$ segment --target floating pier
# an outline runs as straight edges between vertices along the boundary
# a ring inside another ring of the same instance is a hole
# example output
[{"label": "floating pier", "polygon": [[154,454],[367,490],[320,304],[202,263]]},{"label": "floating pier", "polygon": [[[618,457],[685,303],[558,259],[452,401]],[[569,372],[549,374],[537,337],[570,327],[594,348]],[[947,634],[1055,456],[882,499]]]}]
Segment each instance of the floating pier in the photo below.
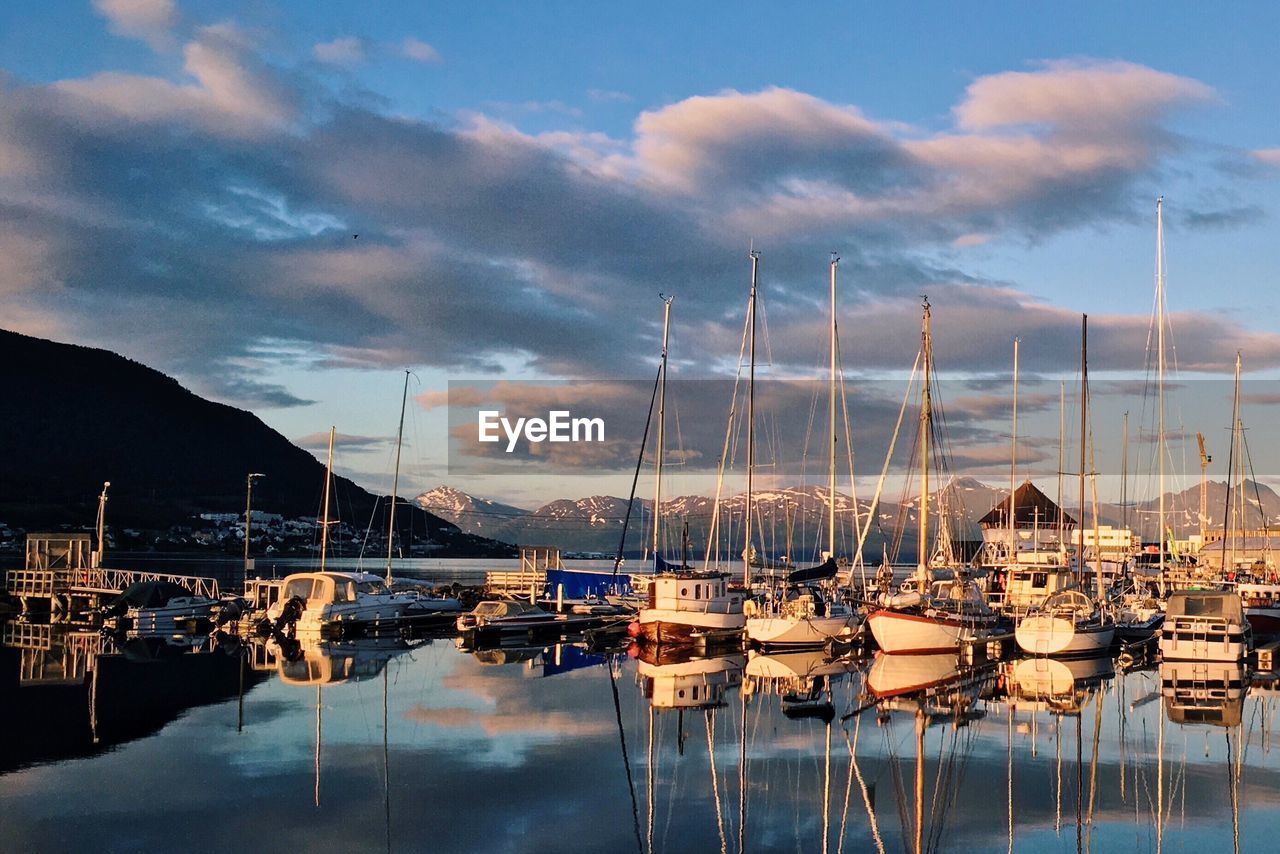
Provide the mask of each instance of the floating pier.
[{"label": "floating pier", "polygon": [[194,594],[216,599],[220,596],[218,582],[212,578],[103,567],[99,565],[88,534],[30,534],[27,539],[24,569],[7,571],[5,580],[8,593],[20,600],[23,613],[42,612],[66,616],[98,608],[104,599],[118,595],[134,583],[152,581],[172,582],[187,588]]}]

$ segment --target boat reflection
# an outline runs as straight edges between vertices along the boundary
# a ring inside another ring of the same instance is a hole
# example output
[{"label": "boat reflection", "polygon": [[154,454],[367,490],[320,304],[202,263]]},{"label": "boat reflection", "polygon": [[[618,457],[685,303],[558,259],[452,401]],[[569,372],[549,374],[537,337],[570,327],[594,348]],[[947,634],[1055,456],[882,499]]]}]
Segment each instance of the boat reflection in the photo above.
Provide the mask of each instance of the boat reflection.
[{"label": "boat reflection", "polygon": [[813,717],[829,722],[834,718],[835,710],[831,700],[831,684],[835,682],[852,678],[860,673],[861,661],[850,656],[833,657],[823,650],[797,651],[769,654],[751,650],[746,664],[743,691],[748,698],[760,694],[775,694],[780,697],[784,716],[793,719]]},{"label": "boat reflection", "polygon": [[1012,664],[1007,680],[1008,690],[1019,711],[1047,711],[1056,715],[1079,715],[1108,679],[1114,676],[1115,669],[1111,657],[1079,659],[1054,659],[1038,657],[1022,659]]},{"label": "boat reflection", "polygon": [[1245,697],[1249,689],[1249,672],[1244,662],[1167,661],[1161,663],[1159,670],[1165,711],[1170,722],[1181,724],[1195,724],[1219,727],[1238,727],[1242,722]]},{"label": "boat reflection", "polygon": [[640,654],[637,666],[644,696],[654,709],[706,709],[724,706],[727,691],[741,685],[747,657],[740,653],[701,658],[693,656],[691,649],[672,647],[661,648],[648,644]]}]

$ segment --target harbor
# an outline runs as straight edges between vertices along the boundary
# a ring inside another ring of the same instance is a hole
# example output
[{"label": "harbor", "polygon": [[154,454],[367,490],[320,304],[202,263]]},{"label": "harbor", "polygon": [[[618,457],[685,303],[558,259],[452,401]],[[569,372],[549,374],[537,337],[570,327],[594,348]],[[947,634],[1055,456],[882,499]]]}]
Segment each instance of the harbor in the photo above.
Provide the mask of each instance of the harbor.
[{"label": "harbor", "polygon": [[[36,639],[7,634],[0,653],[6,702],[0,816],[19,849],[84,848],[105,837],[152,849],[215,850],[229,837],[324,849],[339,843],[390,850],[844,850],[1183,850],[1247,850],[1276,832],[1273,744],[1277,693],[1270,678],[1249,669],[1174,679],[1157,663],[1121,668],[1110,658],[1068,662],[1026,659],[969,664],[932,657],[740,652],[662,662],[571,642],[461,650],[452,638],[371,639],[304,644],[291,658],[262,645],[191,644],[84,648],[84,635],[58,630]],[[198,808],[206,836],[182,822],[154,820]]]}]

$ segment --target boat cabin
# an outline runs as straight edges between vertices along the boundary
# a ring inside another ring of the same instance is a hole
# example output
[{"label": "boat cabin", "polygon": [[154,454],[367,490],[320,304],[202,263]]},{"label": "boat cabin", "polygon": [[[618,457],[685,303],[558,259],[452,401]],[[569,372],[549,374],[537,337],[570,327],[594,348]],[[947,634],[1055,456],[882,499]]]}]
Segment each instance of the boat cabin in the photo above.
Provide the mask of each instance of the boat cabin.
[{"label": "boat cabin", "polygon": [[1161,630],[1160,649],[1163,660],[1240,661],[1248,655],[1252,647],[1252,631],[1244,612],[1243,601],[1238,593],[1227,591],[1178,591],[1171,594],[1166,605],[1166,616]]},{"label": "boat cabin", "polygon": [[384,584],[378,576],[366,573],[326,571],[322,572],[293,574],[284,579],[280,600],[285,601],[297,597],[311,605],[336,604],[355,602],[359,594],[375,594],[385,592]]},{"label": "boat cabin", "polygon": [[741,613],[745,595],[739,590],[730,590],[726,573],[701,572],[661,574],[652,577],[648,586],[649,608],[710,613]]},{"label": "boat cabin", "polygon": [[1031,566],[1018,565],[1009,567],[1003,602],[1005,612],[1018,613],[1026,612],[1039,607],[1051,596],[1063,591],[1077,587],[1075,576],[1071,569],[1065,565],[1045,566]]}]

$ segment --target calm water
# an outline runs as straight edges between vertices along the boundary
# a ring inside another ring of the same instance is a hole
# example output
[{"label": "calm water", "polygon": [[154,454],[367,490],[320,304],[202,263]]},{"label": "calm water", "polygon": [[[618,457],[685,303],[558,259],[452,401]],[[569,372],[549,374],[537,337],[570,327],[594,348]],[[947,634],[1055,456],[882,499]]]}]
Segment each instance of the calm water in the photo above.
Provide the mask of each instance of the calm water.
[{"label": "calm water", "polygon": [[[1211,690],[1241,674],[1205,672],[1183,697],[1162,697],[1158,667],[1115,675],[1110,662],[1016,663],[967,668],[944,656],[827,661],[821,653],[650,662],[566,645],[481,652],[460,651],[452,639],[314,644],[293,651],[295,661],[281,660],[279,647],[182,649],[147,640],[102,647],[97,635],[8,626],[0,658],[0,821],[6,850],[221,851],[735,851],[1072,850],[1198,851],[1271,850],[1280,830],[1280,762],[1272,743],[1276,696],[1264,688]],[[1227,723],[1182,723],[1189,715]]]}]

